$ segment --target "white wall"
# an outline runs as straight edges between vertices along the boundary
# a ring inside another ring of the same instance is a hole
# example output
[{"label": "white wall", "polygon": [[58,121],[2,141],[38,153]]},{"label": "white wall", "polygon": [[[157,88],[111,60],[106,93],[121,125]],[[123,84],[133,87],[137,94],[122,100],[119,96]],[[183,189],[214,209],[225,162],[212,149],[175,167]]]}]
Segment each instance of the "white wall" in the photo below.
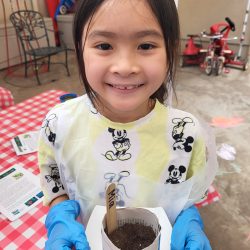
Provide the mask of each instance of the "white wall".
[{"label": "white wall", "polygon": [[[237,36],[238,40],[229,41],[230,46],[229,47],[236,52],[238,51],[238,46],[240,41],[247,4],[248,0],[178,0],[178,11],[180,20],[181,32],[181,38],[186,39],[188,34],[198,34],[204,30],[208,32],[211,25],[215,23],[221,22],[225,22],[225,17],[230,17],[235,24],[236,28],[236,32],[230,32],[229,37]],[[244,44],[249,45],[250,43],[250,17],[249,15],[246,34]],[[248,53],[248,46],[244,46],[243,57],[246,57]],[[185,41],[183,41],[182,47],[184,47]],[[206,47],[206,40],[204,44]]]},{"label": "white wall", "polygon": [[[48,14],[45,0],[29,0],[23,1],[25,0],[20,0],[18,1],[19,5],[19,9],[26,9],[26,7],[27,5],[27,9],[33,9],[42,13],[43,16],[48,16]],[[5,8],[6,21],[9,22],[9,16],[13,11],[17,11],[18,9],[18,7],[16,1],[12,0],[13,1],[7,0],[3,0],[4,6],[3,6],[1,1],[0,3],[0,24],[3,23],[4,23],[4,10]],[[26,3],[26,6],[25,5]]]}]

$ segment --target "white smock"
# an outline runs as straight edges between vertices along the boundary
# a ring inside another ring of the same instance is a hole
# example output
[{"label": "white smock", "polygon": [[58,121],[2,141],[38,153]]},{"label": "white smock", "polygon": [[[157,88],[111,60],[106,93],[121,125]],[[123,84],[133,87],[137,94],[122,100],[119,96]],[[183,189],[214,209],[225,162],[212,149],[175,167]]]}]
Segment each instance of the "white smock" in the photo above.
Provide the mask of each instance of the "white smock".
[{"label": "white smock", "polygon": [[111,182],[116,183],[117,189],[116,197],[118,206],[135,207],[163,207],[172,225],[181,211],[202,199],[213,180],[217,169],[217,165],[214,140],[210,130],[202,124],[190,113],[164,106],[157,101],[153,110],[144,117],[133,122],[121,124],[113,122],[104,117],[95,110],[86,94],[85,95],[58,105],[49,112],[43,122],[40,135],[38,154],[41,184],[44,195],[44,204],[48,205],[52,200],[64,194],[68,195],[70,199],[78,200],[81,207],[81,221],[86,225],[90,215],[95,205],[105,205],[105,188]]}]

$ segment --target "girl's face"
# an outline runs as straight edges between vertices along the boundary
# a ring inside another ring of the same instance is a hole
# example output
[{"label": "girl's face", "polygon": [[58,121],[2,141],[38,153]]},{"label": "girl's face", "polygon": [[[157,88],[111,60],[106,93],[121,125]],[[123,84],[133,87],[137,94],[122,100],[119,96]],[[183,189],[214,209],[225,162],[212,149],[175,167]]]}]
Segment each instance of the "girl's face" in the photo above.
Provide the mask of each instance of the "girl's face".
[{"label": "girl's face", "polygon": [[134,121],[144,116],[150,112],[152,108],[152,102],[149,101],[150,96],[158,89],[166,78],[167,66],[167,61],[165,44],[161,28],[146,1],[147,0],[124,0],[120,1],[112,0],[106,0],[94,15],[90,23],[87,32],[85,28],[83,40],[85,40],[84,50],[83,54],[85,65],[86,76],[91,87],[96,92],[101,103],[95,103],[99,112],[114,122],[129,122]]}]

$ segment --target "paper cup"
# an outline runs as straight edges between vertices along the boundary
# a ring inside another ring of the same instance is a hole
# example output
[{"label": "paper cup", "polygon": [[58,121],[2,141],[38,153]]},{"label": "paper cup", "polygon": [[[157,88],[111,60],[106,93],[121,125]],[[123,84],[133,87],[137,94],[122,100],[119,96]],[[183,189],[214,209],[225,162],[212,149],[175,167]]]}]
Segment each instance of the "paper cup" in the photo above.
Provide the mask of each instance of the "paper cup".
[{"label": "paper cup", "polygon": [[[142,224],[147,226],[151,226],[154,231],[156,235],[156,237],[153,243],[149,246],[143,249],[148,250],[157,250],[159,249],[160,241],[161,227],[158,220],[157,216],[153,213],[146,209],[140,208],[119,208],[121,209],[117,209],[117,217],[118,227],[122,226],[126,223],[131,223],[133,224],[137,223]],[[103,250],[119,250],[111,241],[108,237],[104,230],[105,230],[106,226],[106,215],[105,215],[102,222],[102,226],[101,230],[102,240]]]}]

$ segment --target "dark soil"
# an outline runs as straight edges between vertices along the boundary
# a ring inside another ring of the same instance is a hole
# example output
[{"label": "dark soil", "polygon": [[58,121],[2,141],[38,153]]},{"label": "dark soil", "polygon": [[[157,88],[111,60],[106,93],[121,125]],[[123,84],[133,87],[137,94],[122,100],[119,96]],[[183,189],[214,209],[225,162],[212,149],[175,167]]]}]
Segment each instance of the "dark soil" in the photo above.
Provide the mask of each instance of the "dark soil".
[{"label": "dark soil", "polygon": [[[125,223],[125,224],[114,231],[109,235],[108,236],[114,245],[122,250],[140,250],[145,248],[152,244],[156,237],[155,233],[152,228],[153,227],[143,225],[138,223],[137,224]],[[105,231],[107,235],[107,231],[105,230]]]}]

